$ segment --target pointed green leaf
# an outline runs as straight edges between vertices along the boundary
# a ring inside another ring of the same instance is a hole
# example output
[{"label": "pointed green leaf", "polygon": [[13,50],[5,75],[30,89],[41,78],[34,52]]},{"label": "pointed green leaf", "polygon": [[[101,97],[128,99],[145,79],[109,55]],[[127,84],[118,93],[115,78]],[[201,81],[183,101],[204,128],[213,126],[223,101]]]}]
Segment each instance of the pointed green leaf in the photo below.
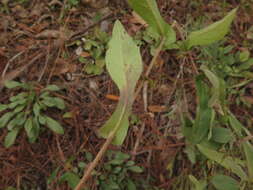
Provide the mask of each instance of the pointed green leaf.
[{"label": "pointed green leaf", "polygon": [[122,25],[118,20],[114,26],[112,38],[109,44],[109,48],[106,54],[106,66],[109,73],[113,80],[119,88],[120,92],[120,98],[116,110],[111,117],[106,123],[99,131],[99,135],[106,138],[112,133],[116,134],[113,143],[117,145],[121,145],[126,137],[127,132],[129,123],[128,119],[131,112],[131,108],[133,103],[134,90],[137,82],[142,72],[142,61],[139,49],[134,42],[131,37],[127,34]]},{"label": "pointed green leaf", "polygon": [[11,89],[12,88],[21,87],[24,85],[22,83],[15,81],[10,80],[5,82],[5,87]]},{"label": "pointed green leaf", "polygon": [[29,117],[26,121],[24,127],[27,135],[29,139],[32,139],[34,137],[33,128],[33,121],[32,117]]},{"label": "pointed green leaf", "polygon": [[54,98],[55,104],[55,105],[57,108],[62,110],[65,109],[65,104],[63,99],[56,97]]},{"label": "pointed green leaf", "polygon": [[228,32],[231,24],[234,19],[236,14],[237,8],[234,9],[228,13],[229,14],[219,21],[216,22],[210,25],[205,28],[191,33],[186,41],[188,49],[189,49],[193,46],[202,45],[208,45],[212,43],[216,42],[224,38],[224,37]]},{"label": "pointed green leaf", "polygon": [[13,102],[17,100],[23,99],[28,96],[28,93],[26,92],[22,92],[16,95],[17,96],[12,96],[10,99],[11,102]]},{"label": "pointed green leaf", "polygon": [[233,138],[231,130],[226,128],[220,127],[214,127],[212,130],[212,135],[211,139],[216,142],[221,143],[228,143],[231,139],[232,141],[232,136]]},{"label": "pointed green leaf", "polygon": [[218,175],[214,176],[211,180],[211,182],[217,190],[239,190],[239,186],[238,182],[234,179],[228,176],[222,175]]},{"label": "pointed green leaf", "polygon": [[58,134],[64,134],[64,131],[62,126],[55,120],[51,118],[46,116],[46,123],[48,127],[49,128],[53,131]]},{"label": "pointed green leaf", "polygon": [[236,158],[232,158],[232,157],[226,155],[226,154],[218,152],[209,148],[208,148],[201,144],[198,144],[197,146],[200,152],[207,157],[207,158],[216,162],[228,170],[231,171],[243,180],[247,180],[247,176],[246,174],[240,165],[242,164],[242,161]]},{"label": "pointed green leaf", "polygon": [[8,107],[8,105],[2,104],[0,104],[0,112],[6,110]]},{"label": "pointed green leaf", "polygon": [[36,102],[33,106],[33,113],[36,115],[34,116],[38,116],[40,114],[40,110],[41,108],[38,102]]},{"label": "pointed green leaf", "polygon": [[19,131],[19,128],[16,128],[14,129],[9,132],[8,133],[6,137],[5,136],[4,145],[7,149],[8,148],[13,145],[15,141]]},{"label": "pointed green leaf", "polygon": [[4,114],[0,119],[0,128],[1,128],[5,127],[8,122],[15,114],[14,112],[8,112]]},{"label": "pointed green leaf", "polygon": [[149,26],[153,28],[157,33],[166,38],[166,45],[174,43],[176,39],[176,35],[175,32],[170,25],[165,22],[160,13],[156,2],[155,0],[128,0],[129,5],[133,8],[134,11],[138,14],[147,22]]},{"label": "pointed green leaf", "polygon": [[24,124],[22,123],[24,123],[26,119],[25,114],[26,113],[23,112],[19,113],[9,122],[7,126],[8,130],[12,130],[15,126],[20,126]]},{"label": "pointed green leaf", "polygon": [[252,183],[253,181],[253,148],[252,144],[251,144],[247,141],[248,142],[243,142],[243,149],[246,156],[247,166],[249,174],[249,178],[251,181]]}]

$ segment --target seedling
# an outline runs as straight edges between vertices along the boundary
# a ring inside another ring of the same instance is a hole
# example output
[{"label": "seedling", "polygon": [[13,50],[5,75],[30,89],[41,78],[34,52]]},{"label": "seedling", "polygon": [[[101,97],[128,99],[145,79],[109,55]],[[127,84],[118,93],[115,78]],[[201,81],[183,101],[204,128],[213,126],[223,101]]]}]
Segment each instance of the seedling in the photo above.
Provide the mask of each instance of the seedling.
[{"label": "seedling", "polygon": [[84,56],[81,54],[79,58],[79,60],[81,63],[85,63],[84,70],[87,74],[99,75],[103,73],[105,64],[105,62],[104,58],[105,52],[109,38],[109,37],[106,33],[102,31],[98,28],[95,28],[95,32],[94,33],[95,35],[96,36],[85,39],[83,39],[83,46],[80,46],[84,51],[86,55]]},{"label": "seedling", "polygon": [[[104,163],[100,171],[93,171],[92,176],[96,178],[96,183],[100,190],[106,190],[137,189],[137,186],[134,180],[132,179],[131,174],[136,173],[142,173],[143,169],[135,164],[135,162],[130,160],[130,155],[121,152],[111,151],[107,151],[106,158],[107,162]],[[65,182],[73,189],[74,189],[80,180],[80,176],[82,175],[83,171],[87,169],[88,162],[90,162],[93,158],[92,154],[88,152],[85,152],[84,159],[76,164],[76,159],[69,159],[65,165],[69,165],[69,171],[64,172],[59,179],[58,184]],[[56,177],[59,172],[60,168],[57,168],[51,175],[48,179],[48,185],[51,186],[52,182],[56,180]]]},{"label": "seedling", "polygon": [[9,147],[14,144],[16,138],[22,129],[26,129],[25,130],[30,143],[32,143],[36,141],[38,137],[41,130],[42,130],[41,126],[47,126],[49,129],[58,134],[63,134],[64,132],[63,127],[55,120],[43,113],[50,108],[56,108],[61,110],[65,109],[65,102],[60,98],[50,94],[60,90],[60,88],[55,85],[49,85],[42,89],[37,88],[34,84],[30,83],[22,83],[14,81],[8,81],[4,84],[6,88],[11,89],[18,88],[23,91],[14,96],[10,97],[10,104],[0,104],[0,112],[6,111],[0,119],[0,128],[7,128],[8,134],[6,135],[4,143],[5,147]]}]

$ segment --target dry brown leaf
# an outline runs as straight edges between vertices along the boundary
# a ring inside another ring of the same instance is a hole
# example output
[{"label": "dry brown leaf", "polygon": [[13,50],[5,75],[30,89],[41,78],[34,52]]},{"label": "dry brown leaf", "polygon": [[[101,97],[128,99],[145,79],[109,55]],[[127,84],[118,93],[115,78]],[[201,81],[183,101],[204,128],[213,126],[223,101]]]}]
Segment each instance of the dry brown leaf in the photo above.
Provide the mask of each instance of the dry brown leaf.
[{"label": "dry brown leaf", "polygon": [[155,105],[152,105],[148,106],[148,109],[150,112],[157,113],[165,112],[167,110],[166,107],[166,106]]}]

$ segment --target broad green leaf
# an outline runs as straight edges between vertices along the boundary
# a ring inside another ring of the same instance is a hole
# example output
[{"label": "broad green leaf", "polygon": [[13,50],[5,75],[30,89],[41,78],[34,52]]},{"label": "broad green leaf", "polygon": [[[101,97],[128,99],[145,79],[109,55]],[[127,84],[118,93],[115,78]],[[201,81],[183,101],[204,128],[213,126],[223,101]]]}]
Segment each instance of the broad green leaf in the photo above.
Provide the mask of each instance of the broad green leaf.
[{"label": "broad green leaf", "polygon": [[67,172],[63,174],[60,179],[60,183],[62,183],[62,182],[66,181],[71,188],[74,189],[77,185],[79,183],[80,179],[78,175],[72,172]]},{"label": "broad green leaf", "polygon": [[8,107],[8,105],[2,104],[0,104],[0,112],[6,110]]},{"label": "broad green leaf", "polygon": [[207,184],[206,180],[200,180],[202,181],[197,180],[194,176],[190,175],[189,176],[190,181],[194,184],[195,187],[194,190],[206,190]]},{"label": "broad green leaf", "polygon": [[212,135],[211,139],[216,142],[221,143],[228,143],[231,139],[232,141],[232,133],[230,129],[219,127],[214,127],[212,130]]},{"label": "broad green leaf", "polygon": [[7,126],[8,130],[12,130],[15,126],[19,126],[23,125],[26,119],[25,114],[26,113],[23,112],[19,113],[9,122]]},{"label": "broad green leaf", "polygon": [[239,190],[239,183],[234,179],[228,176],[222,175],[218,175],[214,176],[211,180],[211,182],[217,190]]},{"label": "broad green leaf", "polygon": [[5,127],[8,122],[15,114],[14,112],[8,112],[4,114],[0,119],[0,128],[1,128]]},{"label": "broad green leaf", "polygon": [[33,125],[33,119],[34,118],[30,117],[26,120],[24,127],[27,135],[29,139],[30,139],[34,138]]},{"label": "broad green leaf", "polygon": [[5,87],[11,89],[12,88],[21,87],[24,85],[22,83],[15,81],[13,81],[9,80],[11,81],[6,81],[5,83]]},{"label": "broad green leaf", "polygon": [[48,107],[54,107],[55,106],[55,102],[53,97],[50,97],[46,96],[48,97],[43,97],[43,100],[40,102],[42,103]]},{"label": "broad green leaf", "polygon": [[13,102],[12,102],[7,106],[11,109],[12,109],[19,105],[22,105],[26,103],[27,101],[27,99],[21,99],[17,100]]},{"label": "broad green leaf", "polygon": [[45,125],[46,124],[46,120],[45,116],[40,114],[39,116],[38,114],[38,120],[40,124]]},{"label": "broad green leaf", "polygon": [[249,178],[252,183],[253,181],[253,148],[252,143],[251,145],[249,141],[245,141],[247,142],[243,142],[243,149],[246,156],[247,166],[249,174]]},{"label": "broad green leaf", "polygon": [[243,62],[247,61],[248,60],[250,56],[250,52],[247,50],[243,51],[242,51],[239,56],[240,61]]},{"label": "broad green leaf", "polygon": [[54,85],[47,85],[49,86],[45,86],[47,87],[42,90],[55,91],[59,91],[60,89],[58,86]]},{"label": "broad green leaf", "polygon": [[242,161],[236,158],[232,158],[232,157],[226,155],[226,154],[218,152],[214,150],[208,148],[200,144],[197,145],[197,146],[200,152],[204,155],[209,159],[216,162],[228,170],[231,171],[243,180],[247,180],[247,175],[244,171],[240,165],[241,163],[242,165]]},{"label": "broad green leaf", "polygon": [[208,45],[212,43],[216,42],[224,38],[224,37],[228,32],[231,24],[234,19],[236,14],[237,8],[234,9],[228,13],[229,14],[222,19],[210,25],[205,28],[191,33],[186,41],[188,49],[189,49],[193,46],[197,46],[200,45],[200,46],[204,45]]},{"label": "broad green leaf", "polygon": [[40,114],[40,110],[41,108],[38,102],[36,102],[33,106],[33,113],[36,115],[34,116],[38,116]]},{"label": "broad green leaf", "polygon": [[38,119],[38,117],[33,117],[32,120],[32,129],[31,133],[32,131],[30,138],[29,136],[29,141],[30,143],[34,143],[37,139],[39,135],[40,131],[40,125]]},{"label": "broad green leaf", "polygon": [[17,96],[12,96],[10,99],[11,102],[13,102],[17,100],[23,99],[28,96],[28,93],[26,92],[22,92],[16,95]]},{"label": "broad green leaf", "polygon": [[133,181],[130,179],[128,179],[127,182],[127,189],[130,190],[137,190],[137,188]]},{"label": "broad green leaf", "polygon": [[65,104],[63,99],[56,97],[54,98],[55,104],[55,105],[57,108],[62,110],[65,109]]},{"label": "broad green leaf", "polygon": [[113,80],[116,84],[120,91],[120,97],[119,102],[115,111],[111,117],[102,128],[99,129],[99,135],[106,138],[111,134],[115,135],[113,143],[120,146],[123,142],[126,136],[129,124],[128,119],[131,113],[131,110],[134,98],[134,90],[137,82],[142,72],[142,61],[139,49],[134,42],[131,37],[127,34],[122,25],[119,21],[116,21],[115,25],[114,25],[112,38],[109,43],[109,48],[106,53],[106,66],[109,73]]},{"label": "broad green leaf", "polygon": [[14,110],[14,113],[18,113],[22,111],[22,110],[27,106],[25,104],[17,106]]},{"label": "broad green leaf", "polygon": [[4,142],[4,146],[7,148],[8,148],[13,145],[15,141],[19,131],[19,128],[16,128],[14,129],[9,132],[8,133],[5,138]]},{"label": "broad green leaf", "polygon": [[166,38],[166,40],[165,44],[170,44],[174,43],[176,39],[176,35],[175,32],[170,25],[165,22],[160,13],[157,5],[156,0],[128,0],[129,5],[132,7],[135,12],[139,15],[147,22],[149,26],[153,28],[157,33]]},{"label": "broad green leaf", "polygon": [[45,119],[46,119],[46,123],[48,127],[49,128],[53,131],[58,134],[64,134],[64,131],[62,126],[55,120],[51,118],[46,116]]}]

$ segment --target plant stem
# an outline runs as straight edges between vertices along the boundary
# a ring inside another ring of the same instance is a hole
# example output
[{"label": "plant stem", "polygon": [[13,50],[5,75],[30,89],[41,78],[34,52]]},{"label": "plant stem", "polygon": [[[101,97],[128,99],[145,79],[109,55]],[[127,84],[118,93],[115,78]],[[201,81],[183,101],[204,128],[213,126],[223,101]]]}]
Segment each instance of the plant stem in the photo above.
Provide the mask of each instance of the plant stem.
[{"label": "plant stem", "polygon": [[[157,59],[161,51],[166,39],[164,38],[163,37],[160,43],[155,52],[155,54],[152,59],[149,66],[148,67],[147,71],[146,71],[144,76],[145,76],[146,79],[149,75],[156,62]],[[141,90],[144,84],[144,82],[142,82],[137,89],[134,96],[134,100],[137,97]]]},{"label": "plant stem", "polygon": [[[95,158],[89,165],[83,176],[74,190],[81,190],[81,189],[85,184],[91,175],[92,172],[98,164],[107,150],[109,146],[113,140],[117,132],[119,127],[118,125],[119,123],[115,126],[114,130],[109,134],[109,135],[102,147],[98,153]],[[152,69],[156,62],[156,60],[160,53],[165,42],[165,38],[162,38],[162,39],[157,49],[156,50],[154,57],[153,57],[149,66],[145,74],[145,77],[148,77]],[[134,94],[134,99],[136,98],[138,94],[141,90],[143,86],[144,82],[142,82],[136,91],[135,96]]]}]

